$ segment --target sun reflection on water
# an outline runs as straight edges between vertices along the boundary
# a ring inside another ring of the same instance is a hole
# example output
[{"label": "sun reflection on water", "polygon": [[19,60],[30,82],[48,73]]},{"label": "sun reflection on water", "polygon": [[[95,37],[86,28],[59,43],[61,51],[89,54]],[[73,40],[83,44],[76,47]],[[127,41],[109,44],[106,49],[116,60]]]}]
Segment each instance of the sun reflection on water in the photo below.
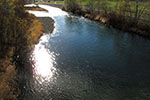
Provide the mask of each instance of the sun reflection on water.
[{"label": "sun reflection on water", "polygon": [[51,52],[47,49],[45,47],[43,44],[45,41],[46,43],[48,39],[47,39],[46,35],[42,37],[41,40],[39,44],[35,46],[32,56],[32,61],[34,62],[33,67],[33,77],[37,79],[36,80],[40,81],[41,82],[47,81],[51,81],[54,73],[55,73],[56,69],[54,66],[55,64],[55,56],[53,52]]}]

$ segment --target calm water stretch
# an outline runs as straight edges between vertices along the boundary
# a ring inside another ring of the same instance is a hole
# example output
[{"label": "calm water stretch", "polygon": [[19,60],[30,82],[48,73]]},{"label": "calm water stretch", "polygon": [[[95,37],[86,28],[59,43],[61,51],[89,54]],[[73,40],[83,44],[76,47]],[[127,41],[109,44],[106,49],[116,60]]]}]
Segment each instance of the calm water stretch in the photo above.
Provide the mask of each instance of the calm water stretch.
[{"label": "calm water stretch", "polygon": [[[145,38],[112,28],[109,28],[99,23],[77,16],[69,14],[59,9],[48,6],[40,5],[42,7],[48,10],[49,13],[45,12],[29,11],[39,17],[52,17],[55,21],[55,31],[51,34],[43,35],[40,40],[40,43],[36,45],[30,55],[29,59],[32,64],[32,69],[30,74],[25,69],[20,73],[21,77],[20,83],[21,93],[22,95],[18,98],[21,100],[150,100],[150,40]],[[25,68],[29,67],[27,64]]]}]

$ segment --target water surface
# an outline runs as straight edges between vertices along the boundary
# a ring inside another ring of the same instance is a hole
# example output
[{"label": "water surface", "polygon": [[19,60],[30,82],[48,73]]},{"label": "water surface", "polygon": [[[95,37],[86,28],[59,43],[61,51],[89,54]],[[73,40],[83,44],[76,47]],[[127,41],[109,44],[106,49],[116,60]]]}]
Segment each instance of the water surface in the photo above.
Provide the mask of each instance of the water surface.
[{"label": "water surface", "polygon": [[[24,76],[26,81],[22,80],[22,94],[19,99],[22,100],[149,100],[150,98],[150,40],[139,36],[112,28],[109,28],[99,23],[77,16],[64,12],[57,8],[52,8],[54,7],[40,5],[40,6],[49,10],[49,13],[43,12],[30,12],[39,17],[51,17],[56,21],[55,30],[52,34],[46,34],[41,37],[40,43],[35,46],[29,58],[32,65],[32,74],[28,75],[30,73],[24,72]],[[25,67],[30,67],[26,65]]]}]

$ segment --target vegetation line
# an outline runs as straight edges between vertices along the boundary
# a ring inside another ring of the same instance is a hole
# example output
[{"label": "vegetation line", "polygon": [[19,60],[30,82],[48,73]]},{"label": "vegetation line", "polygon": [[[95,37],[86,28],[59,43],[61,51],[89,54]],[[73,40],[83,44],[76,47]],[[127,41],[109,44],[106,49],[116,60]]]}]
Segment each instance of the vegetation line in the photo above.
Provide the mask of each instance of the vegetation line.
[{"label": "vegetation line", "polygon": [[25,10],[29,10],[38,11],[44,11],[49,12],[45,9],[41,8],[38,6],[36,7],[25,7]]},{"label": "vegetation line", "polygon": [[133,33],[136,33],[143,36],[150,37],[150,9],[150,1],[146,0],[141,1],[139,0],[64,0],[64,5],[63,10],[65,10],[76,14],[81,15],[87,18],[98,21],[110,26],[123,30]]}]

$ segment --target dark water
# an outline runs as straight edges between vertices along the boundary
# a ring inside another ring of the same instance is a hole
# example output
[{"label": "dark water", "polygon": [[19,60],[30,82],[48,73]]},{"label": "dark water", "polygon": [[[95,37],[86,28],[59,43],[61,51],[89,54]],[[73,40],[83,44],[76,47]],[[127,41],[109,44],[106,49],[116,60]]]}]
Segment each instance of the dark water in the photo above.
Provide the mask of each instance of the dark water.
[{"label": "dark water", "polygon": [[[32,74],[29,75],[28,70],[23,70],[20,74],[22,79],[20,82],[21,93],[20,100],[150,100],[150,40],[146,39],[142,37],[107,27],[96,22],[73,15],[67,15],[63,16],[56,16],[54,17],[57,24],[55,33],[51,35],[45,35],[41,38],[41,42],[36,46],[32,52],[31,57],[29,58],[32,64]],[[26,68],[30,66],[26,66]]]}]

